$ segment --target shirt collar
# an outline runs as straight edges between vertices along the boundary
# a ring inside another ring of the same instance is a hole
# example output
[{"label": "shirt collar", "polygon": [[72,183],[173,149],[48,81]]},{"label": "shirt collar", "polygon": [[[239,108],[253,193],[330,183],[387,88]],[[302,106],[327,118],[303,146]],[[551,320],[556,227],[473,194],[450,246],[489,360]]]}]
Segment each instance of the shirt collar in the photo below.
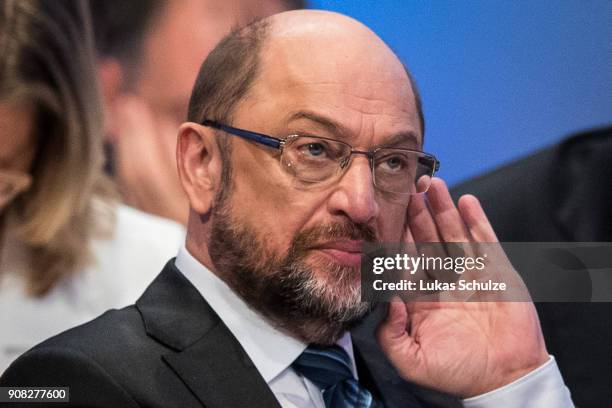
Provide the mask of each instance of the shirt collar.
[{"label": "shirt collar", "polygon": [[[209,270],[191,255],[183,245],[176,258],[175,265],[181,272],[195,287],[218,315],[239,342],[264,379],[268,383],[289,367],[293,362],[306,348],[307,344],[278,330],[263,317],[252,309],[235,293],[229,288],[225,282]],[[347,332],[337,343],[346,350],[351,359],[353,375],[357,378],[352,344],[350,333]]]}]

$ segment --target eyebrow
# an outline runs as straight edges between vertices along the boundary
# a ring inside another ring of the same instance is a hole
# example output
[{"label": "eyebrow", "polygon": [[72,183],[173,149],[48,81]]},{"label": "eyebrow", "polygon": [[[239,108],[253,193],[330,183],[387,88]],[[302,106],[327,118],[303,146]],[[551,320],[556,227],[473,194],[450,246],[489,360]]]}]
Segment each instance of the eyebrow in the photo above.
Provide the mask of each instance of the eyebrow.
[{"label": "eyebrow", "polygon": [[[331,119],[311,111],[303,111],[294,112],[289,118],[288,123],[296,120],[305,119],[316,123],[327,129],[328,131],[345,139],[350,139],[351,132],[345,127],[339,123]],[[406,131],[391,136],[378,146],[381,147],[391,147],[399,145],[403,143],[410,143],[416,148],[420,148],[419,139],[415,133],[411,131]]]},{"label": "eyebrow", "polygon": [[382,147],[395,147],[402,144],[409,144],[416,148],[421,148],[419,143],[418,138],[413,132],[409,131],[407,132],[403,132],[396,134],[385,140],[386,141],[379,146]]},{"label": "eyebrow", "polygon": [[309,120],[318,124],[325,128],[332,133],[340,136],[345,137],[350,134],[347,128],[335,121],[331,119],[313,112],[311,111],[299,111],[294,113],[289,117],[288,122],[303,119]]}]

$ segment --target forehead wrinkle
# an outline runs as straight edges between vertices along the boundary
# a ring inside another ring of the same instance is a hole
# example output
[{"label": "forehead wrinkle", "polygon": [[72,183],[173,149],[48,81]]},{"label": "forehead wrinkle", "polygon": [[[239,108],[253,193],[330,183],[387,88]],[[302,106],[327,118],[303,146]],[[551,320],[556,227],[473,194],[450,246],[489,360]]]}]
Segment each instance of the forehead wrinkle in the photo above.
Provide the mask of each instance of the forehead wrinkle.
[{"label": "forehead wrinkle", "polygon": [[349,109],[360,115],[382,115],[399,118],[403,117],[409,120],[416,120],[416,112],[415,97],[411,86],[407,80],[398,85],[400,79],[393,81],[387,79],[363,78],[358,81],[340,77],[329,80],[299,77],[293,72],[285,72],[281,87],[280,81],[276,82],[277,89],[284,95],[300,95],[300,99],[314,103],[318,97],[323,105],[329,105],[333,108],[341,100],[345,108]]},{"label": "forehead wrinkle", "polygon": [[[324,106],[329,106],[333,109],[339,107],[338,103],[342,102],[342,107],[352,111],[355,115],[366,116],[387,116],[392,118],[402,118],[410,119],[416,111],[414,97],[408,88],[406,92],[392,93],[368,92],[369,94],[353,87],[349,84],[335,82],[322,84],[322,83],[296,83],[288,87],[299,90],[294,94],[299,95],[299,100],[307,104],[312,104]],[[336,130],[340,130],[340,124],[335,124]],[[287,86],[283,90],[287,96]],[[380,82],[388,85],[388,82]],[[387,86],[388,90],[392,86]],[[320,98],[320,103],[316,101]],[[393,123],[399,121],[395,119]],[[381,120],[373,119],[378,122]]]},{"label": "forehead wrinkle", "polygon": [[300,120],[307,120],[315,123],[325,128],[332,133],[340,136],[347,137],[353,133],[346,127],[339,122],[322,114],[320,114],[310,110],[300,110],[293,113],[288,116],[286,123],[289,124],[292,122]]},{"label": "forehead wrinkle", "polygon": [[[297,120],[307,120],[315,123],[323,127],[341,139],[357,139],[358,135],[339,122],[325,116],[309,110],[300,110],[289,115],[286,121],[288,125]],[[409,130],[395,133],[389,136],[382,136],[382,143],[377,143],[376,147],[382,147],[387,146],[392,147],[405,142],[409,143],[417,149],[420,145],[419,138],[416,132]],[[373,129],[371,133],[376,133]]]}]

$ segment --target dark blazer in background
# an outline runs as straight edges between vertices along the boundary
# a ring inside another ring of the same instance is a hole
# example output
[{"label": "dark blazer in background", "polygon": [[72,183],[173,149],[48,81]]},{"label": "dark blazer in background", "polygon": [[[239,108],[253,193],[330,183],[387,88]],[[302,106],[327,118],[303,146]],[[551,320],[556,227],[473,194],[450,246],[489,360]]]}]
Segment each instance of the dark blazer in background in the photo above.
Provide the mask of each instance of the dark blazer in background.
[{"label": "dark blazer in background", "polygon": [[[456,186],[451,192],[455,199],[467,192],[479,198],[500,240],[507,242],[519,242],[612,241],[612,127],[576,134],[558,144]],[[549,352],[555,356],[576,405],[582,407],[603,407],[612,404],[612,303],[538,303],[537,306]]]},{"label": "dark blazer in background", "polygon": [[[0,379],[0,386],[70,386],[70,403],[55,406],[132,408],[141,407],[213,408],[280,407],[272,392],[236,339],[191,283],[177,270],[172,259],[135,305],[119,310],[110,311],[89,323],[70,330],[48,340],[32,349],[13,363]],[[421,407],[462,407],[456,399],[426,390],[401,380],[383,356],[374,339],[372,324],[365,324],[352,336],[360,381],[388,407],[416,408]],[[44,406],[36,403],[15,403],[13,407]]]}]

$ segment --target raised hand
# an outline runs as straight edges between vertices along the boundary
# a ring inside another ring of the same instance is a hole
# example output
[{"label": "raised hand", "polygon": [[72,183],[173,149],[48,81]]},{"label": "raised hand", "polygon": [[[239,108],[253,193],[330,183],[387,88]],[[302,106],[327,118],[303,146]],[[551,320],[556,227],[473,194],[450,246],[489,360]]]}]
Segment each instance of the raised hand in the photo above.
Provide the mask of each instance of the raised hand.
[{"label": "raised hand", "polygon": [[[378,329],[378,340],[383,350],[400,375],[406,380],[463,398],[482,394],[514,381],[545,363],[548,357],[535,307],[530,301],[471,301],[407,302],[396,301],[390,303],[387,318]],[[435,177],[428,193],[428,206],[423,196],[418,195],[411,201],[408,211],[408,224],[405,236],[407,242],[444,242],[485,243],[497,242],[496,236],[477,199],[472,196],[462,196],[456,208],[444,182]],[[486,267],[513,273],[510,279],[521,281],[503,253],[488,261]]]}]

